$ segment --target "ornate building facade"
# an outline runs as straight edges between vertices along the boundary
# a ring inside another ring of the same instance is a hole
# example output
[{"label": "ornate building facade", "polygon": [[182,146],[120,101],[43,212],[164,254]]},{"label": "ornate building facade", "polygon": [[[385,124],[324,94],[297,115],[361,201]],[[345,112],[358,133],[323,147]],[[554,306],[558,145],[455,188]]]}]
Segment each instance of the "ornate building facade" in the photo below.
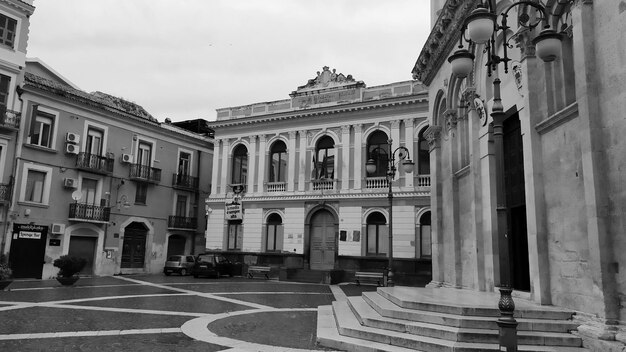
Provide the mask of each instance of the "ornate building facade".
[{"label": "ornate building facade", "polygon": [[[387,263],[389,218],[387,168],[392,151],[403,145],[417,165],[409,172],[399,171],[392,182],[393,196],[393,244],[394,268],[406,274],[405,279],[415,274],[417,266],[430,266],[430,178],[428,144],[423,134],[427,126],[427,101],[425,87],[414,80],[367,88],[363,82],[324,67],[316,76],[290,94],[290,99],[219,109],[217,121],[211,124],[216,134],[211,194],[207,201],[207,249],[227,252],[249,263],[272,265],[275,270],[288,269],[341,273],[366,268],[383,269]],[[375,173],[367,174],[366,163],[371,158],[376,159],[377,167]],[[283,270],[280,275],[289,275]]]},{"label": "ornate building facade", "polygon": [[[526,21],[536,14],[528,5],[510,11],[508,41],[496,38],[497,53],[501,56],[508,49],[508,74],[501,66],[491,73],[485,65],[489,58],[483,51],[484,45],[471,45],[468,50],[475,55],[473,71],[467,78],[456,77],[446,60],[458,44],[464,19],[481,1],[433,0],[431,4],[435,21],[431,33],[414,66],[414,77],[429,87],[429,133],[435,142],[431,154],[433,233],[433,284],[482,291],[494,291],[505,277],[511,280],[515,296],[575,310],[581,325],[577,332],[584,337],[585,346],[597,351],[621,350],[626,339],[624,332],[626,285],[624,228],[626,144],[623,137],[626,131],[623,115],[626,104],[626,60],[626,43],[620,34],[626,30],[626,4],[622,1],[544,1],[549,15],[547,22],[561,34],[563,48],[559,59],[546,63],[535,57],[535,48],[531,41],[540,29],[524,30],[517,19]],[[500,79],[504,114],[502,150],[495,150],[492,112],[496,78]],[[501,151],[504,157],[504,202],[498,202],[496,156]],[[493,1],[499,14],[514,1]],[[505,227],[498,223],[498,208],[506,212]]]}]

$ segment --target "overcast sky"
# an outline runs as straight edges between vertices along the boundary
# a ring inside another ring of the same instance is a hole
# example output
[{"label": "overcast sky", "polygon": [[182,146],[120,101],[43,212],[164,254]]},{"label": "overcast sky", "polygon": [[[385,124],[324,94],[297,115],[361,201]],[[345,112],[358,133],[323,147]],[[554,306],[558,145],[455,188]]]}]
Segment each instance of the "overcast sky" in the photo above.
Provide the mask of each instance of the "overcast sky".
[{"label": "overcast sky", "polygon": [[86,92],[100,91],[132,101],[142,106],[161,122],[168,117],[175,121],[199,118],[215,120],[215,109],[290,98],[288,94],[305,84],[326,66],[373,86],[411,79],[411,70],[430,31],[429,0],[87,0],[34,0],[36,9],[31,19],[27,57],[37,57]]}]

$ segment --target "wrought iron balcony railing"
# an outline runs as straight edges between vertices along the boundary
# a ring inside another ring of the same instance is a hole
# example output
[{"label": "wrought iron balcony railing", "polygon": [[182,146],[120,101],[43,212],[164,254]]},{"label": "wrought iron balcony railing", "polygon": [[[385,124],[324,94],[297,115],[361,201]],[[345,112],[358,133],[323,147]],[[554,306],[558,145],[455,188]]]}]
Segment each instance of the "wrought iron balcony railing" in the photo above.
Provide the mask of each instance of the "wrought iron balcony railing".
[{"label": "wrought iron balcony railing", "polygon": [[160,182],[161,178],[161,169],[154,168],[149,166],[138,164],[132,164],[130,168],[130,173],[129,177],[134,180],[143,181],[154,183]]},{"label": "wrought iron balcony railing", "polygon": [[70,203],[69,214],[69,220],[79,221],[102,222],[108,222],[110,218],[110,207],[101,206],[89,204],[81,203]]},{"label": "wrought iron balcony railing", "polygon": [[2,127],[14,129],[19,129],[21,117],[21,113],[16,111],[8,110],[8,109],[1,113],[0,114],[0,127]]},{"label": "wrought iron balcony railing", "polygon": [[199,181],[197,177],[195,177],[183,174],[174,174],[173,177],[173,186],[177,187],[197,190],[198,189]]},{"label": "wrought iron balcony railing", "polygon": [[12,188],[11,184],[0,184],[0,202],[8,202],[11,200]]},{"label": "wrought iron balcony railing", "polygon": [[168,228],[173,229],[196,229],[197,227],[197,218],[195,217],[172,216],[171,216],[169,216],[168,223]]},{"label": "wrought iron balcony railing", "polygon": [[76,166],[80,169],[96,173],[109,174],[113,172],[114,164],[114,159],[109,157],[103,156],[82,152],[77,155]]}]

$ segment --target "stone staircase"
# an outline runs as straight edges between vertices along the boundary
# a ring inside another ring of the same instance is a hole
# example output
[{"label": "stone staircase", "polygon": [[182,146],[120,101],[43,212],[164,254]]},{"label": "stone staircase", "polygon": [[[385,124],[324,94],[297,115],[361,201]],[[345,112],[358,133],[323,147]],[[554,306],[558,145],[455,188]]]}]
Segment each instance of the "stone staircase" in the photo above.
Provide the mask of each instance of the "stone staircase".
[{"label": "stone staircase", "polygon": [[[499,351],[497,319],[500,315],[497,305],[499,294],[442,288],[383,287],[374,292],[366,292],[359,296],[333,302],[332,306],[319,306],[318,313],[317,340],[321,346],[348,351],[399,351],[456,352]],[[572,312],[549,306],[540,306],[516,298],[516,314],[519,351],[548,351],[561,352],[588,351],[582,347],[582,340],[569,332],[578,328],[572,320]]]}]

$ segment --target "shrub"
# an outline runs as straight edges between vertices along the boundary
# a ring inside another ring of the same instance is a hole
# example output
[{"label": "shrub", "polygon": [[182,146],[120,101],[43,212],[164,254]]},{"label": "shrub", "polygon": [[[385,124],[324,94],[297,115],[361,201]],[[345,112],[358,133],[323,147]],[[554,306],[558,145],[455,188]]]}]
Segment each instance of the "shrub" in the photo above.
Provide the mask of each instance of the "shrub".
[{"label": "shrub", "polygon": [[53,261],[53,265],[59,268],[58,276],[69,277],[73,276],[84,268],[87,262],[85,258],[72,256],[68,255],[64,255],[57,259]]},{"label": "shrub", "polygon": [[12,274],[12,270],[7,264],[1,263],[0,264],[0,281],[3,281],[8,279],[11,278]]}]

